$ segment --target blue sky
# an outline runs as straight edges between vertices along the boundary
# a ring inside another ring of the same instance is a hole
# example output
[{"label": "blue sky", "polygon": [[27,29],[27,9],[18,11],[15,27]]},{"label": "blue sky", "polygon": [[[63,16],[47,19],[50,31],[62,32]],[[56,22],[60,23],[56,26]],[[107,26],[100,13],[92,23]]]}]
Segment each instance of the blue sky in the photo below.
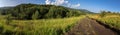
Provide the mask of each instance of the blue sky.
[{"label": "blue sky", "polygon": [[27,3],[40,4],[47,4],[60,5],[73,8],[82,9],[86,9],[93,12],[98,12],[102,10],[112,11],[116,12],[120,12],[120,0],[0,0],[0,7],[10,6],[14,6],[18,5],[22,3]]}]

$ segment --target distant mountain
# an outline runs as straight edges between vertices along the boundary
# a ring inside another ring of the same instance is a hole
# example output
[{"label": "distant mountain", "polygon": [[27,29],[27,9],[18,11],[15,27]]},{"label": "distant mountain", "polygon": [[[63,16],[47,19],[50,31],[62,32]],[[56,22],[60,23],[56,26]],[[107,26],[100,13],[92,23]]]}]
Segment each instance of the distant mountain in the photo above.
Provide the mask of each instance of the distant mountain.
[{"label": "distant mountain", "polygon": [[12,7],[0,7],[0,9],[10,9],[14,7]]},{"label": "distant mountain", "polygon": [[4,15],[9,11],[15,7],[0,7],[0,13],[4,14]]},{"label": "distant mountain", "polygon": [[84,13],[93,14],[95,13],[85,9],[77,9],[80,11]]},{"label": "distant mountain", "polygon": [[78,9],[68,8],[68,9],[80,11],[80,12],[88,14],[93,14],[95,13],[85,9]]}]

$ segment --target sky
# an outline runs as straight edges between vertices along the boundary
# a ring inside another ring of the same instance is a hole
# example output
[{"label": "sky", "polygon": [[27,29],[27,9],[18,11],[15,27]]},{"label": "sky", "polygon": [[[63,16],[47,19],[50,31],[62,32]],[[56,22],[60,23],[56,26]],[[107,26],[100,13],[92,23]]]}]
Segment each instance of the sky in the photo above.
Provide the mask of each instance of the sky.
[{"label": "sky", "polygon": [[0,7],[13,6],[15,6],[23,3],[27,3],[40,4],[45,4],[52,5],[63,6],[72,8],[81,9],[86,9],[90,11],[98,13],[99,12],[103,10],[116,12],[120,12],[120,0],[0,0]]}]

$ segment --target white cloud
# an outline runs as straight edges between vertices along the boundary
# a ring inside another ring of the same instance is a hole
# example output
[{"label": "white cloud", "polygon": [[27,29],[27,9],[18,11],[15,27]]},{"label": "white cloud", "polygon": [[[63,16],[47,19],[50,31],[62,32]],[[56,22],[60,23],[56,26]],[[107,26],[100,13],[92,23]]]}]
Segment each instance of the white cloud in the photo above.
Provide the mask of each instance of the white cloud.
[{"label": "white cloud", "polygon": [[68,1],[63,2],[66,3],[68,3]]},{"label": "white cloud", "polygon": [[52,1],[46,0],[45,3],[48,4],[52,4],[50,2]]},{"label": "white cloud", "polygon": [[80,4],[79,3],[77,4],[69,4],[71,3],[67,4],[67,7],[74,8],[80,8]]},{"label": "white cloud", "polygon": [[64,3],[64,0],[55,0],[55,2],[53,2],[53,4],[58,5],[60,5]]},{"label": "white cloud", "polygon": [[79,2],[78,4],[72,4],[68,2],[70,1],[62,0],[46,0],[46,2],[45,0],[46,4],[51,5],[64,5],[71,8],[76,8],[80,7],[80,6]]},{"label": "white cloud", "polygon": [[76,8],[80,7],[80,4],[74,4],[76,5],[71,5],[71,8]]},{"label": "white cloud", "polygon": [[55,1],[49,0],[44,1],[47,3],[45,4],[56,5],[60,5],[68,3],[68,1],[62,0],[53,0]]}]

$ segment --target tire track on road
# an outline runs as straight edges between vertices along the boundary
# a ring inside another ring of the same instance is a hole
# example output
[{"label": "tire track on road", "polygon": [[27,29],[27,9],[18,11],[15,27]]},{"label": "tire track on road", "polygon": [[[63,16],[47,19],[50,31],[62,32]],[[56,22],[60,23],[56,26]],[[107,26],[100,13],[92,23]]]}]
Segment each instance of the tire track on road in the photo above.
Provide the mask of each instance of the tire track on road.
[{"label": "tire track on road", "polygon": [[71,27],[71,30],[64,34],[67,35],[116,35],[118,34],[113,31],[107,28],[102,25],[101,25],[97,22],[96,21],[89,18],[85,18],[79,21],[78,22],[72,29]]}]

